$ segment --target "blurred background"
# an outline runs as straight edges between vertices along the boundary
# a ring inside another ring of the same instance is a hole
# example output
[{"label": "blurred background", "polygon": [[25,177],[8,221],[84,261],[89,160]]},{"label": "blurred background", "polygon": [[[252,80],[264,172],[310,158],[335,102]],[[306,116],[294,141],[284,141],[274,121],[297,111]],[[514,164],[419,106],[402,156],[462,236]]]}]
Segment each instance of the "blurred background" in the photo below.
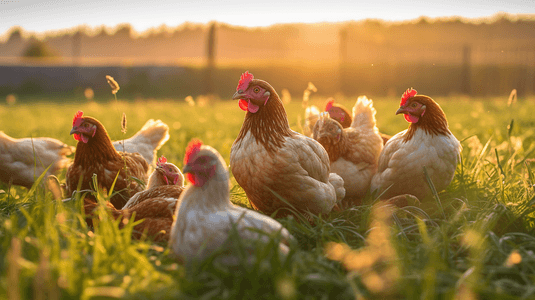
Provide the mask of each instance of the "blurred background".
[{"label": "blurred background", "polygon": [[[2,21],[5,31],[0,42],[0,96],[11,95],[83,95],[94,97],[109,92],[104,75],[114,76],[121,86],[121,96],[139,98],[171,98],[211,94],[224,99],[230,98],[241,73],[248,69],[257,78],[268,80],[279,92],[285,88],[292,94],[300,95],[309,82],[313,82],[321,95],[363,95],[397,97],[408,87],[431,89],[434,96],[466,95],[471,96],[507,95],[514,88],[520,96],[535,94],[535,14],[520,12],[534,10],[527,5],[512,8],[515,13],[500,12],[494,6],[495,14],[470,18],[479,7],[463,6],[464,16],[447,16],[457,12],[441,11],[440,5],[431,1],[435,10],[411,10],[392,16],[390,10],[352,13],[349,7],[340,7],[347,15],[337,15],[328,10],[322,16],[321,7],[315,8],[315,17],[304,8],[301,14],[285,14],[283,18],[276,18],[277,12],[260,14],[256,17],[262,25],[254,25],[255,16],[250,16],[240,25],[241,14],[227,15],[228,5],[210,8],[215,11],[211,21],[193,23],[205,4],[192,4],[193,10],[161,6],[175,14],[174,21],[168,21],[163,13],[152,18],[156,12],[137,6],[137,13],[147,13],[141,24],[133,10],[120,11],[112,3],[109,9],[102,7],[47,7],[22,1],[2,1]],[[232,11],[243,9],[243,15],[256,9],[237,2]],[[106,12],[103,16],[86,19],[92,9]],[[62,14],[72,21],[68,22],[62,18]]]}]

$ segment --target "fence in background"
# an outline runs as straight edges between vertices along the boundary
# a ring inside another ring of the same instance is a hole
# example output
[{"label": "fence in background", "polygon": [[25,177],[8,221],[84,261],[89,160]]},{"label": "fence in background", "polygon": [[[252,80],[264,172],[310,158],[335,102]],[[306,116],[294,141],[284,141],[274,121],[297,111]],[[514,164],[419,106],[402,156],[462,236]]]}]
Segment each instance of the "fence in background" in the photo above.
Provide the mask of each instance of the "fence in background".
[{"label": "fence in background", "polygon": [[114,76],[121,86],[121,95],[149,97],[181,97],[213,93],[224,99],[231,96],[241,73],[247,69],[257,77],[267,80],[279,91],[284,87],[299,97],[309,81],[316,85],[320,94],[329,95],[340,93],[350,96],[364,94],[375,96],[387,96],[398,97],[406,88],[411,87],[431,95],[463,94],[477,96],[508,95],[512,89],[517,89],[519,96],[535,94],[535,47],[531,44],[499,43],[476,41],[472,44],[424,43],[412,42],[402,47],[391,44],[387,41],[362,43],[345,30],[340,30],[338,41],[329,46],[339,53],[328,60],[303,60],[289,59],[283,48],[274,47],[270,58],[259,58],[251,63],[245,60],[225,60],[225,55],[218,45],[224,42],[218,41],[218,27],[212,24],[206,34],[204,57],[197,57],[194,64],[188,64],[188,60],[164,59],[156,57],[146,59],[113,57],[109,59],[81,57],[80,53],[83,46],[75,34],[72,38],[72,56],[41,64],[30,61],[15,62],[8,58],[0,59],[0,96],[11,94],[68,93],[89,87],[97,94],[109,92],[104,75]]}]

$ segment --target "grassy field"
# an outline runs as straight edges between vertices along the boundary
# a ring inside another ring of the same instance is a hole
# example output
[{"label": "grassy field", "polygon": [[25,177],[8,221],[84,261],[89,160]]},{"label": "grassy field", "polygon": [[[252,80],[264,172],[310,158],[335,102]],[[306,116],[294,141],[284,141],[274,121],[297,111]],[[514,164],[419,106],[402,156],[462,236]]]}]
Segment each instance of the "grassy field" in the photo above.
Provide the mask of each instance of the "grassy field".
[{"label": "grassy field", "polygon": [[[0,183],[0,297],[12,299],[172,299],[176,298],[193,299],[356,299],[399,298],[414,299],[533,299],[535,295],[535,207],[534,162],[535,140],[535,99],[520,99],[509,108],[506,97],[491,99],[451,98],[435,98],[446,112],[452,132],[463,143],[462,161],[449,188],[438,194],[443,212],[435,201],[394,211],[393,218],[386,220],[383,213],[373,208],[371,198],[364,205],[315,219],[315,225],[302,224],[291,217],[279,220],[297,238],[287,259],[279,259],[271,247],[259,247],[253,264],[243,263],[235,267],[222,266],[211,260],[183,266],[173,260],[166,245],[130,240],[131,225],[121,229],[103,213],[94,232],[89,231],[81,214],[80,203],[57,203],[40,185],[31,190]],[[75,146],[75,141],[69,134],[74,113],[79,110],[100,120],[106,127],[112,139],[130,137],[150,118],[161,119],[169,125],[171,138],[159,152],[181,168],[186,143],[195,136],[217,149],[228,163],[232,143],[241,126],[244,114],[233,101],[213,101],[204,105],[189,106],[184,100],[114,101],[107,103],[85,102],[80,99],[66,99],[63,105],[41,102],[8,106],[0,105],[0,129],[12,137],[49,136]],[[399,103],[397,99],[375,99],[379,129],[384,133],[394,134],[406,128],[407,124],[402,117],[394,115]],[[286,106],[292,128],[300,132],[303,113],[300,101]],[[232,181],[232,201],[243,206],[249,206],[242,190]],[[128,132],[123,136],[120,121],[124,111],[128,121]],[[350,108],[356,98],[341,101]],[[323,99],[314,96],[312,102],[321,106]],[[236,243],[236,251],[240,251],[240,243]]]}]

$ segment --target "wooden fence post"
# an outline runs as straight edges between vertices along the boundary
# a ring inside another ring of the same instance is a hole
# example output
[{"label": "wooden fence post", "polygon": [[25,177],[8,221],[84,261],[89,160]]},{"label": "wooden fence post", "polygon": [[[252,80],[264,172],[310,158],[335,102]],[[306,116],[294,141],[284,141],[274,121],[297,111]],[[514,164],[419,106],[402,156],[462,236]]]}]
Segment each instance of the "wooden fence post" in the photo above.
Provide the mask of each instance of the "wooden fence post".
[{"label": "wooden fence post", "polygon": [[207,64],[206,68],[205,85],[206,87],[205,94],[214,94],[214,84],[213,80],[215,65],[215,49],[216,43],[215,39],[216,33],[216,22],[212,22],[209,29],[208,33],[208,37],[206,51]]},{"label": "wooden fence post", "polygon": [[465,44],[463,48],[462,68],[461,69],[461,92],[466,95],[470,95],[471,93],[471,47],[469,44]]},{"label": "wooden fence post", "polygon": [[72,36],[72,53],[73,73],[73,78],[74,88],[78,88],[80,84],[80,67],[81,45],[81,38],[82,34],[80,29]]}]

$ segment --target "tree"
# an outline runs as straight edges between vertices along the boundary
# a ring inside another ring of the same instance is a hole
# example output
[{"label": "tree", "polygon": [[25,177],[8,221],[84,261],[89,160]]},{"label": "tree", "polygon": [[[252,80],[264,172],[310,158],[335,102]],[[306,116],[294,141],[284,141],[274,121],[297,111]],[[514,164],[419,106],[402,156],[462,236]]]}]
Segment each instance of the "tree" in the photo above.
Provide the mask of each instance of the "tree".
[{"label": "tree", "polygon": [[22,39],[22,30],[19,26],[15,26],[11,28],[11,32],[8,41],[8,43],[20,42]]},{"label": "tree", "polygon": [[44,42],[34,38],[30,42],[29,46],[24,50],[23,55],[25,57],[39,58],[52,57],[58,56],[56,52],[52,49]]}]

